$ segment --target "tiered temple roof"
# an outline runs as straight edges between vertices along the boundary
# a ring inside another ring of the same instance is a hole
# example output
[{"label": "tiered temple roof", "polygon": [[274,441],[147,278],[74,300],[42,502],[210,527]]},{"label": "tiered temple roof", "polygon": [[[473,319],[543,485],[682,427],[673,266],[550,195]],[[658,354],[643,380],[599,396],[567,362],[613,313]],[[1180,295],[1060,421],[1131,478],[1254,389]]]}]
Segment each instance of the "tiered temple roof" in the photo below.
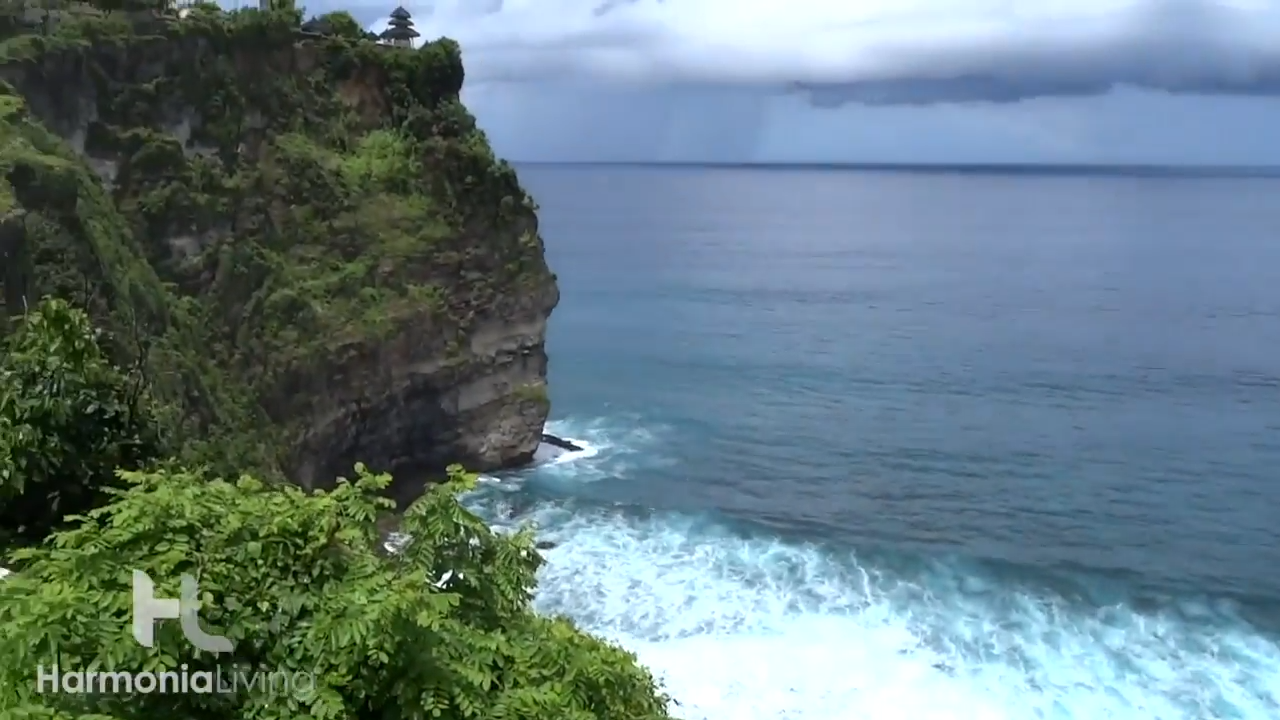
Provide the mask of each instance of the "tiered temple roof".
[{"label": "tiered temple roof", "polygon": [[391,13],[387,29],[379,36],[382,40],[407,44],[413,39],[421,36],[413,27],[413,23],[410,14],[402,7],[397,7]]}]

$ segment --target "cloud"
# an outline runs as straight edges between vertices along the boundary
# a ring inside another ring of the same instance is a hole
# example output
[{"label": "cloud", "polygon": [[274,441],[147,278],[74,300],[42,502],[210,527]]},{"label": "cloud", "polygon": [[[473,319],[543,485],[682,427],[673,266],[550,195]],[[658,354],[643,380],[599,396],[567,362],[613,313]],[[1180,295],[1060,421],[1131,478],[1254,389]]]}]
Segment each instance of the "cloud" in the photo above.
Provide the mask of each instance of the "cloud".
[{"label": "cloud", "polygon": [[1125,86],[1181,94],[1280,96],[1280,3],[1275,0],[1212,2],[1202,0],[732,0],[453,0],[437,6],[407,4],[425,37],[448,35],[463,43],[469,84],[559,82],[644,86],[734,86],[805,95],[814,105],[916,105],[962,102],[1015,102],[1031,98],[1094,96]]}]

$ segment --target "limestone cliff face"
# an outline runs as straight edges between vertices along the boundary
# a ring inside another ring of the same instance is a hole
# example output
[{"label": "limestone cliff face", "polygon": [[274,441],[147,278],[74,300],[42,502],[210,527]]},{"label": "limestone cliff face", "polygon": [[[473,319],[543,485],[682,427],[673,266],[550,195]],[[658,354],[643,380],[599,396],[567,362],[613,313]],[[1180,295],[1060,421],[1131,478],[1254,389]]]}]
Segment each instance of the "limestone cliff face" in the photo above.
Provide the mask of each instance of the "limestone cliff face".
[{"label": "limestone cliff face", "polygon": [[544,258],[533,205],[510,167],[496,159],[458,98],[463,76],[457,45],[443,39],[415,51],[381,47],[363,39],[308,36],[297,31],[298,16],[286,12],[223,14],[206,10],[187,20],[86,18],[43,33],[12,34],[0,43],[0,142],[24,149],[1,158],[5,301],[9,314],[44,294],[66,295],[90,308],[120,339],[120,354],[149,363],[158,394],[173,406],[175,441],[192,446],[191,460],[271,468],[306,486],[325,486],[358,461],[391,472],[436,471],[455,461],[481,471],[529,461],[547,416],[545,329],[559,295]]},{"label": "limestone cliff face", "polygon": [[309,419],[292,457],[295,478],[307,484],[325,483],[357,462],[376,457],[380,468],[398,469],[440,468],[459,461],[472,470],[486,470],[522,464],[531,460],[547,416],[545,331],[548,316],[558,298],[553,284],[536,291],[509,298],[477,318],[462,349],[447,349],[430,324],[408,321],[384,343],[353,345],[333,358],[332,372],[312,375],[301,397],[310,398],[305,416]]}]

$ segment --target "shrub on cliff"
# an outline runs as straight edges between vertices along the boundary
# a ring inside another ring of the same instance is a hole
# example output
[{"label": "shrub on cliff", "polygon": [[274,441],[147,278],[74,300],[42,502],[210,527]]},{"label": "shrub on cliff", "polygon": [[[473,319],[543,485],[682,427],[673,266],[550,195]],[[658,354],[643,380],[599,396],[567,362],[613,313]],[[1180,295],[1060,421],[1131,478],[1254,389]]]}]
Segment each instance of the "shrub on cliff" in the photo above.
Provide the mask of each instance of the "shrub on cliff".
[{"label": "shrub on cliff", "polygon": [[318,18],[318,24],[322,27],[325,34],[356,40],[363,40],[369,35],[360,24],[349,12],[340,10],[324,14]]},{"label": "shrub on cliff", "polygon": [[[495,720],[655,720],[666,717],[666,703],[649,674],[627,653],[577,630],[568,621],[535,615],[528,606],[540,560],[527,534],[498,535],[460,505],[455,496],[475,480],[454,467],[449,483],[435,487],[410,507],[401,527],[414,538],[398,554],[383,551],[376,520],[389,503],[376,495],[390,480],[358,468],[355,482],[342,481],[329,493],[308,494],[296,487],[273,487],[245,477],[232,483],[184,473],[126,474],[130,487],[109,505],[92,512],[44,546],[16,554],[23,570],[0,583],[0,714],[6,717],[133,718],[140,720],[272,718],[425,718]],[[217,670],[225,686],[256,671],[272,673],[275,695],[263,687],[235,694],[90,694],[38,693],[38,671],[57,668],[64,684],[73,670],[160,671],[184,664],[189,678]],[[233,650],[217,655],[195,651],[173,620],[155,624],[154,648],[144,648],[130,636],[131,571],[144,570],[156,583],[156,597],[177,597],[182,573],[196,576],[203,602],[198,615],[204,631],[231,639]]]},{"label": "shrub on cliff", "polygon": [[0,369],[0,540],[35,542],[41,540],[69,514],[82,513],[104,501],[103,489],[114,484],[116,468],[133,469],[159,454],[159,434],[139,377],[129,377],[108,361],[86,314],[61,300],[47,300],[21,319],[15,332],[5,338]]}]

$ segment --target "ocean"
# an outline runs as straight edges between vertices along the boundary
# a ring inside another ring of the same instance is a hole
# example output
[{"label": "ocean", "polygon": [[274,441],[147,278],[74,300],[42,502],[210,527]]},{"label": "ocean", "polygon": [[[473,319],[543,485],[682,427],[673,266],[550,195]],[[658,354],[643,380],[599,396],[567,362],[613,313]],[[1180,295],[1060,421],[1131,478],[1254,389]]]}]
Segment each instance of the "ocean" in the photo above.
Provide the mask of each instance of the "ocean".
[{"label": "ocean", "polygon": [[539,203],[549,258],[564,296],[550,323],[552,432],[582,441],[587,450],[484,484],[467,502],[496,525],[534,522],[551,541],[536,603],[632,650],[664,681],[685,720],[1280,719],[1280,178],[1165,173],[701,167],[523,166],[520,177]]}]

